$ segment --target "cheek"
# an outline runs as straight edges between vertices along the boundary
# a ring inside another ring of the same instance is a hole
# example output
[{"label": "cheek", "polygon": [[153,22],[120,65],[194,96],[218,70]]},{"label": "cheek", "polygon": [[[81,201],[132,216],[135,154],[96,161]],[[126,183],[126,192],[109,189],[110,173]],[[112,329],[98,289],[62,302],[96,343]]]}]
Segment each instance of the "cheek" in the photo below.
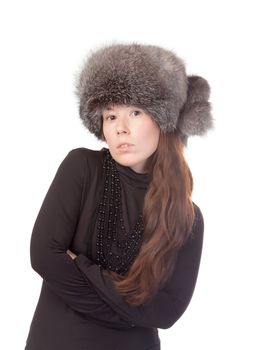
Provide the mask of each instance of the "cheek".
[{"label": "cheek", "polygon": [[139,134],[143,136],[142,137],[148,138],[149,139],[155,141],[159,138],[159,129],[152,123],[150,122],[144,125],[140,126],[139,130]]},{"label": "cheek", "polygon": [[104,138],[105,136],[106,141],[110,143],[111,139],[112,139],[113,131],[109,129],[111,128],[104,126],[103,125],[102,131],[103,129]]},{"label": "cheek", "polygon": [[103,124],[102,130],[103,130],[104,135],[107,135],[108,133],[108,128]]}]

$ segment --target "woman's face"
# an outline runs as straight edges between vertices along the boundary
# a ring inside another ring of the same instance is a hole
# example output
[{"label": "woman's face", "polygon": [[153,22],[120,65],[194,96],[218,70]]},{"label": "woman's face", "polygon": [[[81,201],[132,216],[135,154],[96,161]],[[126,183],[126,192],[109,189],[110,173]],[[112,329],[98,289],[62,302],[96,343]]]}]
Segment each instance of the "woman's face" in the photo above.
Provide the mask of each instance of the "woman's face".
[{"label": "woman's face", "polygon": [[[123,105],[114,105],[110,104],[107,108],[103,110],[103,133],[111,154],[114,159],[120,164],[131,167],[136,173],[145,173],[145,167],[146,161],[156,150],[159,141],[160,129],[150,116],[150,115],[146,113],[139,107]],[[133,144],[127,148],[118,148],[119,143],[129,143]]]}]

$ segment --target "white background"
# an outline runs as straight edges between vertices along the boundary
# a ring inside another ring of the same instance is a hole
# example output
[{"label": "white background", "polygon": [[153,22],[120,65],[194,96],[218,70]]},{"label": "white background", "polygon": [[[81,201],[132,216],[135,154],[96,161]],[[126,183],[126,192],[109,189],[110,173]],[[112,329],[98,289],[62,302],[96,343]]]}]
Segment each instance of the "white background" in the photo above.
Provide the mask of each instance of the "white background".
[{"label": "white background", "polygon": [[192,301],[183,316],[168,330],[159,330],[162,348],[176,350],[253,349],[253,342],[250,333],[252,329],[252,233],[252,103],[252,12],[249,1],[158,1],[68,1],[0,1],[0,78],[1,206],[1,345],[1,349],[24,349],[26,338],[39,295],[42,279],[30,266],[29,245],[32,228],[46,192],[60,163],[70,150],[77,147],[100,149],[106,145],[85,130],[78,115],[78,104],[74,92],[74,75],[89,49],[114,41],[127,43],[133,41],[163,46],[174,51],[185,60],[188,74],[197,74],[207,79],[211,87],[211,100],[217,129],[204,137],[195,137],[189,140],[186,156],[194,178],[194,188],[193,199],[201,208],[205,221],[205,237],[200,270]]}]

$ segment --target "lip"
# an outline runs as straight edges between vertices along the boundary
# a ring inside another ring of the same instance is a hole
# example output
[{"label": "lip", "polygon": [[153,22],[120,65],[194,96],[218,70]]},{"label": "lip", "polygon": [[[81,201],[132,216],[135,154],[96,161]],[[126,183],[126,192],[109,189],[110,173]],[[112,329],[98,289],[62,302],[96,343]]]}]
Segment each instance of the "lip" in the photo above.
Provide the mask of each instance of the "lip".
[{"label": "lip", "polygon": [[123,149],[129,149],[127,148],[134,145],[126,142],[125,143],[123,142],[121,143],[116,147],[119,149],[121,145],[128,145],[128,147],[126,148],[120,148]]}]

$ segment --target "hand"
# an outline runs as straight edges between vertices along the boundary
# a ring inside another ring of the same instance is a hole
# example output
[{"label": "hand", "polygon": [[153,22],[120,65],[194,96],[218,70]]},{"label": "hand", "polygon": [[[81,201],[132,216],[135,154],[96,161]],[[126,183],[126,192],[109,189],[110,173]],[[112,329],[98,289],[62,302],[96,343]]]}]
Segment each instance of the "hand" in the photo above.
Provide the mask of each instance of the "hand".
[{"label": "hand", "polygon": [[67,250],[67,253],[73,260],[78,256],[76,255],[72,252],[69,250]]}]

